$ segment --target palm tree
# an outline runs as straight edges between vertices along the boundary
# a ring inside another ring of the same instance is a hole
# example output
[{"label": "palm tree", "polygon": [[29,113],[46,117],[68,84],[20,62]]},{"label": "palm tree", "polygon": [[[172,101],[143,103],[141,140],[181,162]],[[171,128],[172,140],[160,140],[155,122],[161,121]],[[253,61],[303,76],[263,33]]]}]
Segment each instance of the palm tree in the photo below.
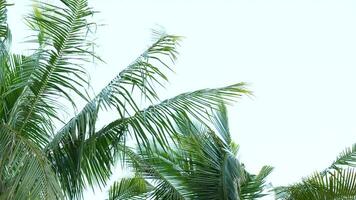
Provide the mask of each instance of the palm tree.
[{"label": "palm tree", "polygon": [[[26,17],[27,26],[34,32],[29,38],[34,47],[28,54],[16,54],[11,51],[11,32],[6,20],[7,4],[5,0],[0,0],[0,151],[0,199],[81,199],[85,187],[101,187],[106,185],[116,161],[122,153],[122,147],[131,138],[141,147],[147,150],[151,148],[152,143],[165,150],[175,136],[177,120],[203,120],[209,117],[210,109],[216,110],[221,101],[228,103],[249,92],[244,88],[244,82],[217,89],[205,89],[179,95],[161,102],[156,91],[156,87],[164,84],[167,79],[166,72],[177,57],[177,46],[182,37],[162,33],[156,34],[157,38],[139,57],[123,70],[96,95],[88,95],[88,87],[89,83],[85,67],[93,58],[100,59],[92,50],[94,44],[88,35],[95,24],[89,20],[94,13],[88,6],[87,0],[62,0],[53,5],[44,1],[36,3],[32,13]],[[118,115],[116,120],[108,122],[102,127],[97,126],[98,114],[108,110],[114,110]],[[69,102],[76,111],[69,121],[63,121],[64,107]],[[76,103],[78,98],[84,99],[87,103],[81,110]],[[135,99],[140,95],[144,101],[153,105],[143,108],[141,102]],[[235,178],[227,181],[236,182]],[[228,154],[231,158],[231,163],[235,160]],[[237,192],[234,189],[228,192]]]},{"label": "palm tree", "polygon": [[330,166],[324,170],[320,172],[316,172],[309,177],[303,179],[300,183],[296,183],[288,186],[275,188],[277,199],[286,200],[306,200],[304,199],[313,200],[339,200],[356,199],[356,173],[355,169],[356,165],[356,144],[351,147],[344,150]]},{"label": "palm tree", "polygon": [[240,164],[237,158],[238,146],[232,141],[229,129],[226,109],[224,105],[220,105],[218,111],[215,111],[210,120],[213,126],[211,127],[205,123],[198,122],[194,123],[188,120],[187,116],[182,116],[178,125],[178,131],[175,136],[175,144],[171,144],[172,149],[166,150],[161,148],[149,149],[149,151],[141,150],[134,150],[128,147],[123,147],[126,158],[134,170],[135,174],[134,178],[125,178],[113,184],[109,191],[109,200],[128,199],[170,199],[174,200],[189,199],[210,199],[214,200],[221,199],[229,199],[233,200],[244,199],[256,199],[265,196],[266,182],[266,178],[271,172],[273,168],[265,165],[257,175],[253,175],[247,172],[243,164]]}]

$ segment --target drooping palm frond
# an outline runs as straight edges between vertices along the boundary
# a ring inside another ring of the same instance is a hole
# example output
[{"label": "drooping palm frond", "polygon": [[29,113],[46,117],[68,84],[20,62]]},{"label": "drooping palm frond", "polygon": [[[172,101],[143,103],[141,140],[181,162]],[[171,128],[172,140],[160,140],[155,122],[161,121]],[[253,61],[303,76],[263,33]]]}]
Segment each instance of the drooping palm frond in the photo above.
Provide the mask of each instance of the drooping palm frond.
[{"label": "drooping palm frond", "polygon": [[[72,163],[72,173],[62,171],[61,177],[69,178],[78,182],[64,187],[72,190],[75,188],[82,188],[85,180],[91,185],[98,183],[104,185],[111,173],[109,166],[113,165],[112,151],[115,141],[120,140],[120,136],[126,136],[123,131],[128,132],[137,139],[138,143],[145,144],[152,135],[163,147],[167,142],[167,137],[175,132],[173,126],[175,117],[181,112],[187,110],[190,114],[196,118],[201,118],[205,115],[199,112],[206,112],[212,105],[214,108],[221,99],[227,102],[248,92],[244,87],[243,83],[224,88],[208,90],[202,90],[191,93],[183,94],[173,99],[167,100],[156,106],[141,110],[134,98],[133,90],[138,90],[139,93],[152,102],[158,99],[154,86],[156,84],[162,85],[167,79],[163,69],[171,69],[166,61],[175,60],[177,52],[176,47],[179,43],[180,37],[172,35],[162,34],[155,42],[130,65],[125,69],[104,88],[94,99],[89,101],[85,107],[62,128],[46,146],[46,150],[53,163]],[[121,118],[109,124],[100,130],[95,132],[98,113],[109,108],[113,108],[119,112]],[[96,149],[99,145],[95,142],[86,142],[89,141],[95,141],[99,134],[103,141],[112,141],[112,143],[108,142],[101,146],[101,150],[96,150],[96,153],[88,154],[86,149]],[[111,140],[115,134],[117,139]],[[100,155],[100,160],[94,158]],[[63,161],[63,155],[68,161]],[[81,193],[72,191],[69,193]],[[104,170],[94,170],[96,169],[106,169]],[[78,185],[73,187],[74,184]]]},{"label": "drooping palm frond", "polygon": [[198,90],[194,92],[184,93],[170,99],[165,100],[158,104],[150,106],[143,110],[136,113],[130,117],[114,121],[97,132],[102,134],[115,128],[129,125],[128,132],[135,137],[138,142],[145,145],[149,145],[149,137],[147,137],[147,133],[151,134],[155,140],[159,142],[162,147],[169,142],[168,136],[173,136],[176,132],[175,124],[179,123],[179,119],[184,118],[189,118],[201,121],[210,117],[209,110],[211,109],[215,110],[219,109],[219,105],[222,101],[226,103],[230,103],[245,94],[249,94],[249,91],[245,89],[245,83],[240,83],[229,86],[215,89],[208,89]]},{"label": "drooping palm frond", "polygon": [[[175,120],[181,117],[180,114],[186,111],[189,112],[198,112],[194,108],[203,109],[204,107],[207,109],[211,102],[209,102],[209,97],[215,95],[216,98],[225,98],[217,96],[226,91],[243,91],[240,84],[236,85],[225,88],[208,90],[203,90],[191,93],[187,93],[162,102],[161,103],[138,112],[131,117],[116,120],[98,131],[94,134],[83,140],[83,151],[72,154],[74,155],[81,155],[81,161],[70,161],[76,163],[76,162],[85,163],[89,171],[84,173],[76,173],[79,174],[86,175],[90,170],[91,175],[95,174],[104,185],[105,179],[109,178],[111,174],[109,166],[113,164],[114,158],[114,152],[119,141],[123,139],[127,133],[131,134],[137,138],[137,142],[141,144],[148,144],[143,142],[149,141],[150,135],[159,140],[163,146],[165,141],[169,134],[173,135],[175,131],[173,124],[177,123]],[[64,148],[73,143],[72,140],[62,140],[61,147],[52,149],[50,150],[51,159],[63,158],[63,155],[69,154],[75,146],[69,147],[68,149]],[[60,176],[63,177],[73,177],[80,178],[75,174],[68,174],[68,173],[76,170],[65,171],[66,176]],[[206,99],[206,101],[194,102],[196,98]],[[232,95],[227,97],[235,96],[235,93],[225,93]],[[95,169],[106,169],[103,171],[95,171]],[[91,149],[95,149],[95,153],[89,150]],[[56,165],[61,166],[58,160]],[[86,176],[89,181],[91,176]],[[81,170],[85,169],[83,164]],[[62,156],[55,156],[56,153]],[[236,97],[241,94],[236,93]],[[91,155],[86,152],[92,152]],[[67,155],[66,158],[71,159]],[[205,111],[204,109],[199,112]],[[94,167],[93,165],[98,165]]]},{"label": "drooping palm frond", "polygon": [[[139,144],[146,146],[146,150],[149,147],[150,135],[153,136],[154,141],[157,141],[162,147],[169,143],[169,137],[173,137],[176,132],[174,125],[178,123],[177,119],[179,119],[183,117],[188,119],[188,115],[181,115],[186,112],[197,112],[196,108],[201,109],[202,113],[204,108],[208,108],[210,102],[194,102],[196,98],[206,99],[208,100],[210,95],[215,95],[219,92],[230,91],[234,89],[241,90],[240,85],[236,85],[226,88],[207,90],[203,90],[191,93],[183,94],[168,100],[166,100],[159,104],[147,108],[137,113],[131,117],[117,120],[113,122],[96,132],[99,137],[106,137],[105,135],[117,134],[117,140],[121,137],[125,138],[125,134],[131,134]],[[118,134],[117,129],[124,129],[127,131],[119,133]],[[111,145],[106,148],[108,149],[115,149]],[[190,105],[192,101],[194,104]]]},{"label": "drooping palm frond", "polygon": [[[108,84],[98,95],[85,106],[81,112],[72,119],[60,130],[46,147],[50,159],[59,166],[61,163],[71,163],[72,170],[64,171],[58,171],[62,176],[75,181],[68,185],[68,180],[64,181],[67,185],[64,187],[71,191],[67,193],[80,193],[79,187],[81,189],[86,181],[91,185],[98,183],[104,185],[111,174],[111,170],[109,166],[113,165],[112,149],[115,145],[115,141],[119,141],[121,136],[125,136],[123,130],[127,131],[136,138],[139,143],[146,144],[151,134],[162,146],[167,144],[167,137],[171,134],[175,132],[173,128],[174,118],[181,112],[187,110],[193,116],[197,118],[203,116],[202,112],[206,112],[211,106],[216,107],[217,103],[221,101],[229,102],[239,96],[249,92],[244,87],[243,83],[220,89],[202,90],[191,93],[183,94],[173,99],[167,100],[159,104],[140,111],[133,97],[132,90],[138,88],[139,92],[146,98],[152,101],[158,98],[153,86],[155,84],[162,84],[167,78],[161,69],[169,67],[165,60],[174,60],[177,54],[176,47],[179,41],[179,37],[170,35],[162,34],[155,43],[151,46],[137,59]],[[110,108],[115,108],[119,113],[122,118],[115,121],[109,124],[94,134],[97,117],[100,110]],[[95,150],[96,153],[86,153],[91,151],[85,149],[96,149],[99,145],[95,142],[86,142],[91,141],[98,137],[102,138],[103,143],[101,150]],[[115,140],[110,140],[114,135],[116,135]],[[64,162],[63,157],[68,160]],[[125,115],[130,117],[123,118]],[[77,191],[72,191],[76,188]]]}]

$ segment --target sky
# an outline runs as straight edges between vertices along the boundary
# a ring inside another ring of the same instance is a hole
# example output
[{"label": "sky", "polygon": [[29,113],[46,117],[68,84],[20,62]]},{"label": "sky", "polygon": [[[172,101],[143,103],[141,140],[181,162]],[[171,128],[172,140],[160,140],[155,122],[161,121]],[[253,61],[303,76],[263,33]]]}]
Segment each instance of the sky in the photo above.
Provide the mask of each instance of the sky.
[{"label": "sky", "polygon": [[[228,107],[231,132],[234,140],[240,145],[239,159],[253,172],[257,172],[264,164],[276,167],[269,179],[274,186],[290,184],[295,182],[317,170],[321,170],[328,166],[342,150],[356,142],[356,21],[356,1],[348,0],[169,0],[89,0],[90,5],[99,12],[94,19],[105,26],[98,27],[96,52],[107,62],[97,64],[89,69],[94,90],[98,91],[135,58],[152,42],[151,29],[162,27],[168,33],[186,36],[179,49],[179,59],[174,67],[175,73],[169,74],[170,82],[161,93],[162,99],[172,97],[183,92],[206,88],[220,87],[243,81],[249,83],[248,88],[254,92],[254,97],[244,97],[232,106]],[[9,19],[13,34],[14,50],[24,50],[26,46],[23,42],[27,31],[22,18],[31,10],[30,1],[13,0],[14,6],[10,8]],[[94,195],[88,191],[87,199],[100,199],[105,195],[96,191]]]}]

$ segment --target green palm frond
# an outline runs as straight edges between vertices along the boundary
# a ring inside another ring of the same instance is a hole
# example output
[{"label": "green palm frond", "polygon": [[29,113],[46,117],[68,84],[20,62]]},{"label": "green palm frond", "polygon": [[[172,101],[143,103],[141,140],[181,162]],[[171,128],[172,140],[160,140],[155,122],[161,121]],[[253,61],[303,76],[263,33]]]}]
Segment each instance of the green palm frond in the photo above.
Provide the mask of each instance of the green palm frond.
[{"label": "green palm frond", "polygon": [[[57,110],[62,108],[57,98],[64,96],[72,102],[67,89],[77,92],[81,97],[78,88],[86,83],[80,74],[85,75],[80,62],[92,53],[84,49],[89,45],[84,35],[88,24],[86,19],[91,13],[85,1],[62,1],[66,4],[60,7],[41,2],[40,7],[35,9],[35,13],[27,18],[31,28],[42,27],[38,29],[45,38],[44,42],[33,55],[28,56],[14,55],[9,52],[1,58],[0,95],[1,101],[0,110],[2,139],[1,143],[3,155],[9,154],[9,156],[1,156],[1,176],[10,177],[4,184],[4,192],[0,194],[7,198],[15,198],[52,199],[61,198],[62,191],[52,165],[43,149],[48,143],[50,138],[54,133],[54,121],[57,117]],[[6,24],[6,11],[4,11],[4,1],[0,1],[1,23],[1,33]]]},{"label": "green palm frond", "polygon": [[156,66],[149,62],[152,60],[160,60],[165,68],[169,64],[162,62],[168,58],[175,58],[176,54],[176,47],[179,41],[179,36],[162,34],[160,38],[143,53],[134,62],[121,72],[104,88],[101,91],[94,99],[87,103],[85,107],[63,127],[62,127],[49,144],[47,148],[53,148],[61,142],[62,137],[67,136],[69,132],[79,132],[77,130],[90,135],[94,133],[95,129],[95,124],[98,113],[101,109],[115,108],[119,112],[121,117],[132,114],[129,111],[138,111],[138,106],[131,94],[131,91],[135,88],[139,88],[147,99],[158,98],[156,93],[152,86],[155,83],[162,84],[162,80],[167,80],[166,76],[162,71],[162,66]]},{"label": "green palm frond", "polygon": [[0,124],[0,148],[0,155],[11,155],[8,157],[2,156],[0,162],[1,176],[1,180],[6,182],[5,187],[0,192],[0,196],[3,199],[36,199],[40,198],[47,199],[52,199],[63,198],[62,191],[52,170],[52,167],[48,161],[46,155],[35,145],[30,141],[23,137],[9,126],[5,124]]},{"label": "green palm frond", "polygon": [[245,83],[240,83],[229,86],[223,88],[198,90],[194,92],[184,93],[170,99],[165,100],[158,104],[154,105],[136,113],[130,117],[114,121],[97,132],[102,134],[107,131],[122,126],[129,126],[128,131],[140,144],[149,145],[149,138],[147,134],[148,133],[163,147],[169,143],[169,136],[173,137],[176,132],[175,124],[179,123],[179,119],[186,117],[194,120],[202,121],[205,119],[209,119],[209,110],[211,109],[215,110],[219,109],[219,105],[222,101],[226,103],[230,103],[243,95],[249,93],[249,91],[245,89]]},{"label": "green palm frond", "polygon": [[331,165],[331,166],[320,172],[316,172],[311,176],[303,179],[300,183],[296,183],[288,186],[279,187],[275,188],[277,199],[286,200],[298,200],[311,199],[309,200],[330,199],[340,200],[355,199],[356,197],[356,181],[355,160],[356,156],[355,151],[356,151],[356,147],[354,144],[353,146],[344,150],[336,159]]},{"label": "green palm frond", "polygon": [[[113,163],[113,158],[112,149],[119,140],[127,126],[127,122],[121,124],[122,118],[115,122],[121,125],[112,127],[109,131],[107,127],[95,134],[98,113],[111,108],[117,110],[121,117],[134,113],[139,110],[138,104],[134,99],[134,95],[131,91],[138,90],[146,98],[152,101],[158,98],[153,86],[155,83],[161,84],[168,79],[162,70],[169,65],[163,62],[168,59],[175,59],[176,53],[176,47],[179,41],[179,37],[172,35],[162,34],[153,45],[152,45],[131,64],[109,83],[93,100],[89,101],[83,109],[62,128],[58,132],[48,145],[46,146],[46,150],[49,154],[52,161],[60,165],[64,155],[73,168],[72,171],[78,171],[75,173],[61,170],[61,167],[58,168],[60,176],[76,180],[75,187],[68,185],[64,188],[70,190],[83,187],[84,179],[92,186],[99,184],[104,185],[110,176]],[[78,152],[78,147],[82,148]],[[67,179],[64,183],[68,183]],[[81,176],[76,175],[81,173]]]},{"label": "green palm frond", "polygon": [[273,167],[269,166],[263,166],[257,175],[253,175],[244,170],[244,176],[242,179],[240,187],[240,195],[241,199],[246,200],[250,200],[257,199],[263,197],[267,195],[265,191],[268,187],[266,179],[270,174],[273,170]]},{"label": "green palm frond", "polygon": [[190,180],[191,186],[199,198],[204,199],[240,199],[239,196],[238,185],[242,177],[241,165],[236,156],[236,152],[237,150],[235,144],[232,142],[228,124],[227,110],[224,102],[220,102],[210,118],[215,130],[211,129],[208,127],[204,130],[198,125],[192,126],[188,124],[184,127],[194,127],[189,131],[186,129],[180,130],[184,136],[187,132],[190,132],[189,136],[184,139],[179,139],[183,145],[185,150],[189,155],[189,159],[191,159],[194,167],[194,171],[191,176]]},{"label": "green palm frond", "polygon": [[140,177],[136,177],[132,178],[124,178],[117,182],[114,182],[112,186],[110,187],[109,192],[109,196],[108,200],[121,200],[126,199],[124,200],[135,199],[142,199],[151,191],[152,191],[153,186],[150,184],[144,179]]},{"label": "green palm frond", "polygon": [[355,169],[347,168],[349,169],[335,170],[325,175],[320,173],[316,173],[310,177],[305,179],[300,183],[299,183],[285,187],[280,187],[276,188],[277,199],[286,200],[301,200],[308,199],[312,200],[329,199],[341,200],[354,199],[356,198],[356,173]]},{"label": "green palm frond", "polygon": [[[86,0],[70,1],[62,1],[65,6],[55,6],[47,3],[41,2],[36,10],[40,15],[34,13],[27,18],[31,28],[43,33],[46,42],[36,53],[36,66],[29,78],[30,78],[24,91],[17,100],[16,105],[13,109],[9,124],[17,130],[22,135],[34,141],[40,136],[45,134],[45,137],[50,137],[53,133],[53,119],[58,119],[57,112],[61,107],[57,99],[64,96],[68,100],[74,104],[72,99],[68,93],[69,89],[85,99],[85,93],[79,91],[83,88],[88,82],[83,78],[86,74],[81,62],[93,53],[87,50],[91,43],[87,41],[86,34],[88,24],[87,19],[93,12],[88,8]],[[41,29],[36,29],[36,27],[41,27]],[[47,143],[47,140],[42,143]]]},{"label": "green palm frond", "polygon": [[[194,191],[188,188],[187,180],[198,183],[205,174],[201,165],[213,164],[214,172],[218,176],[218,169],[223,170],[225,176],[211,178],[209,184],[218,179],[222,189],[215,191],[228,196],[236,196],[236,187],[228,186],[235,183],[239,172],[236,169],[237,160],[234,153],[228,149],[233,146],[228,132],[226,115],[215,111],[226,109],[220,105],[230,103],[241,96],[250,93],[243,83],[215,89],[206,89],[183,94],[161,102],[157,93],[156,86],[163,86],[168,79],[167,74],[178,55],[177,48],[182,37],[156,32],[156,41],[133,62],[121,72],[92,99],[87,93],[88,78],[85,66],[93,57],[98,58],[92,50],[94,44],[88,34],[93,24],[90,19],[94,13],[86,0],[62,0],[54,5],[44,1],[35,1],[32,13],[26,17],[27,25],[36,33],[29,41],[36,44],[36,49],[29,51],[30,55],[15,54],[10,51],[11,33],[6,21],[7,4],[5,0],[0,0],[0,40],[1,44],[0,69],[0,199],[81,199],[86,187],[105,187],[119,158],[124,160],[126,156],[140,158],[142,162],[135,165],[145,169],[140,171],[144,178],[149,178],[156,189],[131,197],[136,199],[153,198],[183,199],[192,197]],[[195,136],[187,134],[183,137],[190,137],[196,142],[202,139],[210,140],[200,146],[200,155],[193,155],[194,163],[188,163],[190,150],[176,151],[175,157],[167,152],[174,152],[172,146],[179,145],[175,140],[179,137],[179,124],[184,120],[191,125],[193,120],[200,126],[189,132],[204,131],[204,134]],[[71,103],[76,110],[76,97],[87,100],[86,106],[59,129],[56,124],[63,122],[60,117],[67,103]],[[112,109],[118,114],[118,118],[102,128],[97,126],[99,114]],[[116,188],[124,187],[135,188],[136,184],[130,184],[132,180],[125,179],[115,185],[112,191],[124,193]],[[130,153],[125,142],[132,139],[138,144],[140,151]],[[205,123],[216,117],[216,127],[221,133],[216,136]],[[186,173],[192,173],[192,168],[197,168],[195,179],[186,178]],[[157,155],[153,160],[149,160],[153,154]],[[178,159],[183,164],[176,166]],[[136,97],[141,97],[139,102]]]},{"label": "green palm frond", "polygon": [[194,123],[189,119],[188,114],[183,112],[176,118],[177,132],[174,136],[176,142],[173,146],[171,142],[171,148],[167,149],[151,144],[152,148],[146,149],[139,148],[136,152],[127,147],[120,147],[125,153],[126,159],[135,172],[147,180],[151,181],[154,188],[149,197],[155,199],[250,199],[263,197],[266,186],[266,178],[273,169],[268,166],[263,167],[258,175],[252,175],[247,173],[239,162],[236,157],[237,146],[231,141],[229,142],[223,139],[231,137],[226,126],[227,115],[226,110],[223,105],[217,104],[217,108],[221,110],[214,110],[215,114],[208,117],[217,118],[213,122],[219,131],[224,131],[219,134],[214,132],[208,125],[199,121]]},{"label": "green palm frond", "polygon": [[342,152],[339,155],[336,159],[331,165],[329,168],[333,169],[337,169],[344,166],[355,167],[356,167],[356,144],[355,144],[348,148],[347,148]]},{"label": "green palm frond", "polygon": [[182,173],[183,171],[178,164],[176,163],[180,161],[172,157],[163,151],[156,153],[151,161],[151,156],[146,157],[146,162],[150,163],[148,170],[141,172],[146,179],[150,180],[154,183],[155,188],[150,197],[156,199],[160,198],[165,199],[176,199],[174,200],[190,199],[193,195],[190,189],[189,190],[189,185],[186,178]]},{"label": "green palm frond", "polygon": [[24,79],[27,79],[28,75],[31,74],[34,66],[33,58],[20,55],[10,54],[2,58],[4,59],[0,59],[0,100],[1,98],[0,105],[0,115],[1,121],[6,122],[10,121],[10,113],[14,106],[16,101],[23,91],[26,86]]},{"label": "green palm frond", "polygon": [[211,118],[212,124],[213,122],[214,127],[217,131],[217,133],[221,136],[223,140],[222,141],[226,142],[227,145],[230,145],[231,141],[232,142],[230,133],[229,128],[228,119],[228,115],[226,107],[224,103],[221,103],[218,108],[217,111],[213,112],[213,117]]},{"label": "green palm frond", "polygon": [[[134,169],[135,173],[142,177],[146,180],[152,183],[153,188],[151,192],[145,194],[147,199],[153,198],[154,199],[173,199],[171,200],[191,199],[193,194],[191,190],[189,189],[189,185],[183,171],[180,167],[181,160],[178,159],[177,155],[172,155],[171,152],[167,152],[160,148],[150,149],[150,152],[140,150],[139,149],[137,153],[129,147],[125,147],[121,146],[122,150],[125,154],[126,163]],[[143,196],[140,195],[136,197]]]},{"label": "green palm frond", "polygon": [[11,5],[9,4],[8,4],[6,0],[0,0],[0,56],[6,56],[6,55],[9,51],[10,46],[11,42],[11,33],[7,23],[7,7]]},{"label": "green palm frond", "polygon": [[[161,146],[157,146],[151,138],[149,143],[150,148],[139,148],[135,151],[121,143],[118,147],[118,152],[123,153],[119,158],[124,158],[129,165],[138,175],[151,183],[154,188],[150,193],[144,193],[146,199],[252,199],[256,199],[266,196],[265,191],[267,187],[266,179],[273,169],[271,166],[264,166],[257,175],[250,174],[245,170],[244,166],[240,164],[236,157],[238,146],[231,139],[230,133],[228,129],[227,114],[226,108],[219,101],[213,106],[213,112],[209,115],[207,115],[215,129],[211,129],[207,123],[190,119],[191,114],[182,110],[178,115],[174,117],[175,120],[172,126],[175,130],[174,139],[175,143],[169,143],[171,148],[165,149]],[[176,102],[173,97],[169,102]],[[139,199],[141,196],[134,196]]]},{"label": "green palm frond", "polygon": [[8,30],[7,21],[7,8],[8,4],[7,4],[6,0],[1,0],[0,3],[0,36],[2,37],[6,36],[7,28]]},{"label": "green palm frond", "polygon": [[14,113],[13,110],[17,105],[19,97],[23,94],[26,86],[26,81],[29,75],[33,72],[34,66],[34,62],[33,57],[29,56],[17,55],[8,52],[6,56],[2,57],[0,68],[1,73],[0,78],[0,118],[1,122],[0,129],[0,144],[1,148],[0,169],[0,174],[1,178],[0,185],[0,197],[4,199],[12,199],[45,198],[53,199],[62,197],[62,192],[57,179],[47,158],[40,147],[42,143],[43,145],[47,140],[44,133],[36,138],[36,142],[29,140],[13,127],[11,127],[11,119],[18,117],[22,113]]},{"label": "green palm frond", "polygon": [[[138,112],[131,117],[117,120],[99,130],[94,134],[88,136],[80,140],[76,138],[67,138],[67,140],[62,140],[58,147],[48,150],[51,159],[59,166],[62,161],[63,157],[67,158],[66,162],[70,162],[74,169],[60,172],[61,177],[77,179],[79,188],[82,187],[82,183],[85,177],[81,178],[76,174],[81,174],[85,176],[89,183],[99,183],[104,184],[111,174],[110,170],[114,160],[114,152],[118,150],[117,144],[124,138],[127,132],[135,136],[139,144],[148,144],[149,139],[149,135],[153,135],[163,146],[169,142],[167,138],[171,134],[172,136],[176,132],[173,125],[177,123],[175,120],[179,118],[181,113],[186,111],[191,112],[197,112],[196,107],[202,112],[210,106],[209,97],[215,95],[216,99],[223,98],[227,100],[232,97],[238,97],[241,95],[236,91],[244,91],[242,83],[228,87],[219,89],[202,90],[190,93],[186,93],[165,101],[161,103]],[[77,149],[82,144],[82,151],[73,152],[73,149]],[[75,166],[80,164],[82,172],[72,173],[80,169]],[[194,102],[197,98],[206,99],[206,101]],[[220,94],[231,94],[224,97],[219,97]],[[73,160],[79,156],[82,160]],[[60,166],[58,170],[63,169]],[[66,179],[65,183],[69,182]],[[236,94],[233,93],[235,90]]]},{"label": "green palm frond", "polygon": [[212,132],[209,131],[202,134],[197,133],[183,139],[181,143],[185,145],[183,148],[188,155],[193,169],[192,173],[189,177],[189,185],[197,196],[202,199],[239,199],[238,190],[237,192],[238,181],[240,177],[239,162],[235,156],[220,138]]}]

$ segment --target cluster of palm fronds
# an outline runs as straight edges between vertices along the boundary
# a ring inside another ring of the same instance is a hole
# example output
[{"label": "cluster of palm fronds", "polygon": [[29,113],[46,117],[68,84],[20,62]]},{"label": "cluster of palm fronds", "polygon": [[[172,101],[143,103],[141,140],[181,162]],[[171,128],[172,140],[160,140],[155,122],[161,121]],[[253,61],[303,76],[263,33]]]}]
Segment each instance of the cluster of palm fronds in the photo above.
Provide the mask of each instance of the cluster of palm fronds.
[{"label": "cluster of palm fronds", "polygon": [[219,111],[215,111],[211,120],[215,126],[211,128],[205,124],[197,123],[193,123],[185,117],[181,118],[178,124],[178,129],[175,139],[176,143],[168,151],[161,148],[150,149],[149,151],[134,150],[128,147],[124,148],[125,150],[127,163],[134,169],[135,177],[128,179],[123,179],[112,186],[109,192],[109,200],[126,199],[170,199],[174,200],[189,199],[256,199],[266,195],[266,178],[273,169],[269,166],[264,166],[257,175],[252,175],[246,171],[244,165],[237,160],[237,156],[238,146],[232,141],[228,126],[227,116],[225,106],[220,105]]},{"label": "cluster of palm fronds", "polygon": [[[81,198],[85,187],[104,186],[111,176],[115,161],[122,152],[122,147],[129,138],[133,138],[142,149],[149,150],[153,144],[165,150],[175,136],[177,120],[184,116],[188,120],[205,121],[209,116],[210,110],[216,110],[221,102],[228,103],[248,92],[241,83],[218,89],[206,89],[180,95],[161,102],[155,89],[167,80],[166,69],[171,69],[171,64],[176,58],[178,45],[181,37],[160,33],[155,42],[133,62],[123,70],[104,88],[94,97],[89,96],[87,90],[88,81],[86,71],[87,63],[97,56],[91,51],[93,43],[87,35],[92,24],[90,20],[93,13],[86,0],[62,0],[55,4],[45,2],[35,2],[33,12],[26,17],[27,26],[34,31],[29,41],[33,43],[34,48],[30,54],[16,54],[11,51],[11,33],[6,21],[7,4],[5,0],[0,0],[0,7],[0,142],[0,199],[46,199]],[[82,98],[88,103],[68,121],[63,123],[61,115],[64,104],[69,103],[76,107],[75,98]],[[98,113],[111,109],[120,114],[116,120],[109,122],[102,128],[97,125]],[[142,98],[153,105],[146,108],[140,107],[141,103],[135,99],[139,94]],[[59,123],[64,124],[61,128],[55,125]]]},{"label": "cluster of palm fronds", "polygon": [[[264,166],[257,175],[249,173],[237,158],[238,146],[231,139],[225,106],[245,94],[250,94],[243,83],[215,89],[205,89],[182,94],[167,100],[161,101],[156,89],[168,80],[166,72],[172,70],[181,37],[162,33],[155,33],[157,39],[135,60],[125,68],[105,87],[95,95],[90,95],[87,89],[90,84],[86,68],[93,58],[101,60],[92,50],[94,44],[89,35],[94,24],[91,20],[94,13],[86,0],[60,0],[53,5],[45,1],[36,1],[32,13],[26,17],[26,23],[33,32],[29,38],[34,48],[25,54],[11,52],[11,32],[7,22],[7,8],[9,4],[4,0],[0,0],[0,199],[81,199],[86,188],[103,188],[112,176],[113,170],[120,162],[134,172],[135,177],[119,180],[112,185],[109,191],[109,199],[255,199],[265,196],[268,185],[266,179],[273,169],[269,166]],[[295,200],[304,199],[356,199],[356,175],[355,170],[356,146],[343,152],[329,168],[308,178],[297,184],[275,189],[278,198]],[[116,112],[118,117],[102,126],[98,126],[99,115],[109,110]],[[76,112],[69,116],[70,120],[63,122],[63,105],[72,105]],[[78,98],[87,102],[80,110],[76,103]]]}]

